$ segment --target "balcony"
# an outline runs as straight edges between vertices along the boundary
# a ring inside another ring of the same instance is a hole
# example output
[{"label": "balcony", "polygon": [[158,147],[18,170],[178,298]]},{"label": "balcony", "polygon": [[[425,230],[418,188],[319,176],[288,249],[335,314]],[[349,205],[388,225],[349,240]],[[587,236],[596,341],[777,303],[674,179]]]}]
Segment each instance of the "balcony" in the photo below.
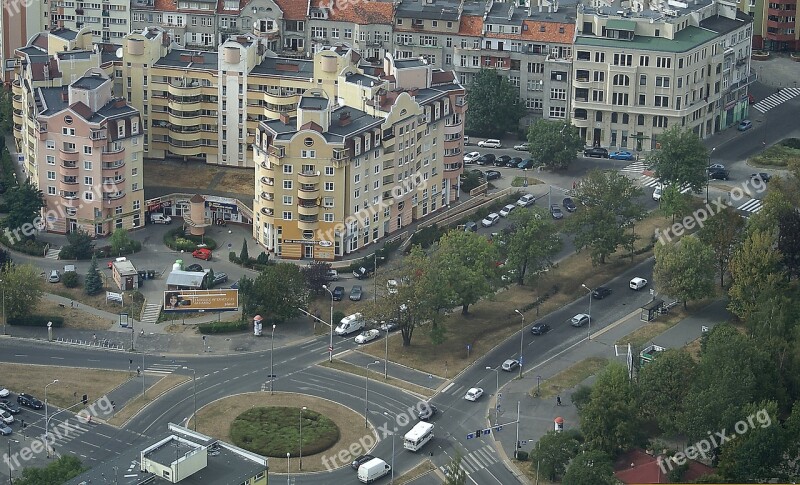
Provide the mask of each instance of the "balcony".
[{"label": "balcony", "polygon": [[266,186],[273,187],[274,185],[274,178],[268,177],[262,177],[260,180],[261,184]]},{"label": "balcony", "polygon": [[172,128],[180,128],[175,126],[169,129],[169,136],[171,139],[188,142],[192,142],[197,140],[201,130],[197,126],[197,129],[192,129],[188,130],[184,129],[178,130],[177,129],[173,130]]},{"label": "balcony", "polygon": [[260,195],[261,199],[265,201],[273,202],[274,200],[274,195],[273,193],[263,192]]},{"label": "balcony", "polygon": [[114,203],[120,199],[125,197],[125,193],[126,192],[123,191],[119,192],[108,194],[103,197],[103,200],[104,204],[110,205]]},{"label": "balcony", "polygon": [[262,207],[260,211],[262,215],[269,217],[274,217],[274,209],[265,207]]},{"label": "balcony", "polygon": [[462,124],[463,120],[462,116],[457,115],[453,115],[446,119],[445,126],[446,127],[456,126],[460,126]]},{"label": "balcony", "polygon": [[280,146],[270,145],[267,150],[268,154],[275,157],[280,159],[281,158],[285,157],[285,148],[282,146]]},{"label": "balcony", "polygon": [[301,184],[315,185],[315,184],[319,183],[320,172],[307,171],[307,172],[298,173],[298,182]]},{"label": "balcony", "polygon": [[318,220],[318,217],[320,209],[315,203],[309,204],[298,204],[298,212],[301,218],[307,218],[314,221]]},{"label": "balcony", "polygon": [[14,123],[13,126],[13,130],[16,132],[20,132],[21,134],[22,129],[22,125],[20,124]]},{"label": "balcony", "polygon": [[318,186],[312,185],[306,185],[300,184],[297,193],[297,197],[301,199],[315,199],[320,198],[321,192]]},{"label": "balcony", "polygon": [[63,175],[73,176],[77,177],[78,173],[78,164],[75,162],[70,162],[62,161],[61,166],[62,170],[61,171]]},{"label": "balcony", "polygon": [[75,202],[68,202],[67,205],[69,207],[77,207],[79,198],[77,191],[62,191],[61,194],[62,199],[69,201],[77,201]]},{"label": "balcony", "polygon": [[383,163],[383,170],[389,170],[394,168],[395,166],[395,160],[393,159],[389,160],[388,160]]},{"label": "balcony", "polygon": [[102,12],[102,16],[105,17],[110,17],[110,11],[104,9]]},{"label": "balcony", "polygon": [[118,192],[124,190],[125,181],[125,177],[119,177],[115,178],[104,178],[102,187],[104,192]]},{"label": "balcony", "polygon": [[391,174],[383,177],[382,184],[384,186],[390,185],[394,184],[394,176],[395,175]]},{"label": "balcony", "polygon": [[183,82],[183,80],[172,80],[168,86],[168,91],[171,96],[181,97],[186,96],[200,96],[202,90],[200,84],[196,82]]},{"label": "balcony", "polygon": [[72,162],[78,162],[79,158],[79,154],[77,149],[71,148],[65,148],[63,147],[59,149],[61,157],[63,161]]},{"label": "balcony", "polygon": [[123,160],[116,160],[118,161],[110,162],[105,162],[101,164],[101,169],[104,170],[118,170],[124,167],[125,165],[125,161]]},{"label": "balcony", "polygon": [[316,230],[318,227],[318,216],[304,216],[300,215],[297,221],[298,229],[303,230]]},{"label": "balcony", "polygon": [[460,161],[459,163],[445,164],[444,165],[444,172],[448,172],[457,171],[461,169],[462,168],[462,164]]}]

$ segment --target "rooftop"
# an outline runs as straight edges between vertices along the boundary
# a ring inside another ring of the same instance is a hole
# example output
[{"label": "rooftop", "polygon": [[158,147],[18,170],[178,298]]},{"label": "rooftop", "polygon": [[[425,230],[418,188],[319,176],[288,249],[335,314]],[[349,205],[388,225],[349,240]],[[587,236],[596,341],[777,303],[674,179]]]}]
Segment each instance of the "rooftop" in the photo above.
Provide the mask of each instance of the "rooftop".
[{"label": "rooftop", "polygon": [[588,14],[595,14],[601,16],[617,16],[620,12],[624,12],[625,18],[632,19],[640,18],[645,19],[659,19],[667,22],[676,21],[682,16],[706,7],[712,4],[716,0],[673,1],[675,0],[661,1],[650,1],[647,8],[640,10],[632,9],[628,7],[623,8],[620,0],[615,0],[608,5],[596,7],[587,6],[582,4],[577,8]]},{"label": "rooftop", "polygon": [[65,87],[41,88],[38,89],[39,96],[37,96],[43,103],[46,109],[38,114],[45,116],[51,116],[67,108],[67,103],[63,99],[63,93],[68,93],[66,85]]},{"label": "rooftop", "polygon": [[313,96],[303,96],[300,100],[298,108],[300,109],[315,110],[323,110],[327,108],[329,103],[328,99],[323,97]]},{"label": "rooftop", "polygon": [[110,79],[98,76],[84,76],[72,83],[71,87],[78,88],[76,89],[93,90],[99,88],[103,84],[108,81],[110,81]]},{"label": "rooftop", "polygon": [[306,21],[309,8],[309,4],[310,0],[274,0],[275,4],[280,8],[283,13],[283,20],[299,20]]},{"label": "rooftop", "polygon": [[[407,0],[397,5],[395,16],[399,17],[417,19],[451,21],[455,22],[459,20],[459,2],[455,1],[437,1],[429,4],[424,1],[415,1]],[[481,3],[481,8],[483,7],[483,3]]]},{"label": "rooftop", "polygon": [[160,66],[180,68],[211,69],[217,70],[218,66],[218,61],[217,52],[174,49],[165,56],[156,61],[155,65]]},{"label": "rooftop", "polygon": [[328,20],[333,21],[350,22],[362,25],[371,25],[375,24],[392,25],[394,9],[391,1],[370,1],[355,3],[357,2],[341,2],[343,6],[336,5],[336,8],[330,8],[330,0],[311,0],[311,8],[327,10]]},{"label": "rooftop", "polygon": [[578,36],[575,41],[575,46],[588,46],[618,48],[627,48],[650,51],[676,53],[686,52],[712,40],[719,35],[714,32],[693,26],[689,26],[675,34],[675,39],[660,37],[635,36],[633,40],[624,40],[610,39],[592,36]]},{"label": "rooftop", "polygon": [[304,60],[284,58],[266,57],[263,61],[252,69],[251,74],[258,74],[290,77],[304,79],[309,79],[313,78],[313,60]]},{"label": "rooftop", "polygon": [[54,36],[62,39],[69,40],[74,40],[77,38],[78,32],[65,28],[61,28],[63,29],[58,29],[50,31],[49,33]]},{"label": "rooftop", "polygon": [[395,60],[394,64],[396,68],[401,69],[420,67],[427,65],[423,60],[419,59],[405,59],[403,60]]},{"label": "rooftop", "polygon": [[206,273],[202,272],[193,272],[178,270],[174,270],[169,274],[166,282],[167,286],[177,286],[189,288],[200,288],[205,277]]},{"label": "rooftop", "polygon": [[752,18],[742,12],[737,10],[737,18],[733,19],[717,15],[708,17],[700,22],[700,27],[708,29],[721,34],[726,34],[752,22]]},{"label": "rooftop", "polygon": [[379,84],[383,82],[376,77],[366,75],[357,73],[354,73],[346,76],[346,82],[354,84],[360,84],[363,86],[371,86],[375,84]]}]

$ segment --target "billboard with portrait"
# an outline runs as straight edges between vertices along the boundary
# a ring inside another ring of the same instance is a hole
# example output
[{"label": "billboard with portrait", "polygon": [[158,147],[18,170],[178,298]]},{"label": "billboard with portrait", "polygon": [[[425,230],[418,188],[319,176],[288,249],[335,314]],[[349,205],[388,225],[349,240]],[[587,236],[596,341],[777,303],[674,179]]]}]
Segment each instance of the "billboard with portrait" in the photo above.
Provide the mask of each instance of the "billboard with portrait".
[{"label": "billboard with portrait", "polygon": [[238,289],[233,289],[225,288],[223,289],[193,290],[173,290],[164,292],[163,306],[163,310],[167,312],[192,312],[215,311],[237,311],[239,306],[238,297]]}]

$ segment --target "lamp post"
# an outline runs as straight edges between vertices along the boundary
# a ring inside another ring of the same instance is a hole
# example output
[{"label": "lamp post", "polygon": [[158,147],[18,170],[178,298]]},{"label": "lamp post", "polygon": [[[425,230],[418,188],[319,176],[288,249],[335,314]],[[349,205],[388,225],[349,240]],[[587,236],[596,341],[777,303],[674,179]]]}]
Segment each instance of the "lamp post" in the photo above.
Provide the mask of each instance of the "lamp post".
[{"label": "lamp post", "polygon": [[366,365],[365,382],[365,428],[368,428],[368,415],[367,417],[368,409],[368,393],[369,371],[369,366],[381,363],[377,360]]},{"label": "lamp post", "polygon": [[7,455],[9,458],[8,462],[9,474],[9,484],[13,484],[12,476],[13,472],[12,463],[10,458],[11,456],[11,443],[19,444],[19,441],[9,438],[8,441],[8,455]]},{"label": "lamp post", "polygon": [[330,311],[330,332],[329,355],[329,362],[332,362],[333,344],[333,333],[334,329],[333,320],[333,312],[334,300],[332,291],[328,287],[327,285],[323,285],[323,289],[324,289],[329,293],[331,298]]},{"label": "lamp post", "polygon": [[274,351],[274,335],[276,324],[272,324],[271,341],[270,364],[270,394],[274,396],[274,381],[275,377],[274,372],[274,357],[273,359]]},{"label": "lamp post", "polygon": [[300,441],[299,442],[299,469],[301,472],[302,468],[302,424],[303,414],[307,407],[303,406],[300,411],[299,434]]},{"label": "lamp post", "polygon": [[388,378],[388,345],[389,327],[390,323],[388,322],[387,321],[387,326],[385,332],[385,349],[384,372],[384,379],[387,380]]},{"label": "lamp post", "polygon": [[[707,171],[706,176],[706,180],[707,178],[706,185],[706,204],[710,203],[709,202],[709,174]],[[713,154],[716,149],[716,147],[714,147],[709,154],[709,160],[708,158],[709,166],[711,165],[711,161]]]},{"label": "lamp post", "polygon": [[525,318],[523,313],[516,309],[515,312],[521,316],[520,344],[519,363],[519,377],[522,377],[523,353],[524,328],[524,322]]},{"label": "lamp post", "polygon": [[587,339],[591,340],[590,339],[590,332],[592,317],[591,311],[592,297],[593,290],[588,287],[584,284],[580,285],[589,292],[589,321],[587,325]]},{"label": "lamp post", "polygon": [[58,379],[54,379],[50,384],[45,385],[44,390],[45,400],[44,404],[45,408],[45,442],[47,454],[47,457],[50,458],[49,436],[48,425],[49,425],[48,408],[47,392],[47,388],[51,385],[58,383],[59,381]]},{"label": "lamp post", "polygon": [[286,455],[287,459],[287,485],[290,485],[290,454],[288,451]]},{"label": "lamp post", "polygon": [[4,281],[0,279],[0,285],[2,285],[2,305],[3,327],[3,335],[6,335],[6,323],[5,302],[5,290]]},{"label": "lamp post", "polygon": [[197,432],[197,403],[196,374],[196,370],[193,368],[189,368],[185,366],[182,368],[185,370],[191,370],[193,373],[193,388],[194,408],[193,421],[194,425],[193,429]]},{"label": "lamp post", "polygon": [[[395,441],[396,429],[392,433],[392,449],[391,466],[390,464],[391,472],[391,479],[390,483],[393,484],[394,476],[394,467],[395,445]],[[385,411],[384,414],[389,417],[394,417],[396,421],[396,415],[392,415],[391,413]]]},{"label": "lamp post", "polygon": [[496,382],[495,405],[495,426],[498,422],[499,404],[499,368],[493,368],[487,365],[486,370],[490,370],[496,372]]}]

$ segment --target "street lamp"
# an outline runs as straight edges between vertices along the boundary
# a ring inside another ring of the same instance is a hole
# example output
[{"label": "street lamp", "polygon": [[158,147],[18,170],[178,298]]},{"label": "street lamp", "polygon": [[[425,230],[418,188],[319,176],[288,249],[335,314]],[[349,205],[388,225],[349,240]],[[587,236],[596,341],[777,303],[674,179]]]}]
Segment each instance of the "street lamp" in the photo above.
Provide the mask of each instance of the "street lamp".
[{"label": "street lamp", "polygon": [[273,354],[274,356],[274,335],[276,324],[272,324],[271,341],[270,364],[270,394],[274,396],[274,380],[275,378],[273,365],[274,361]]},{"label": "street lamp", "polygon": [[[706,184],[706,204],[710,203],[709,202],[709,174],[707,171],[706,176],[707,181]],[[709,161],[709,167],[711,164],[711,159],[713,154],[716,149],[716,147],[714,147],[709,154],[708,163]]]},{"label": "street lamp", "polygon": [[49,422],[48,411],[47,388],[51,385],[58,383],[59,381],[58,379],[54,379],[50,384],[45,385],[44,389],[45,401],[44,403],[45,407],[45,442],[47,454],[48,459],[50,457],[49,450],[50,452],[49,441],[49,434],[48,428]]},{"label": "street lamp", "polygon": [[365,428],[368,428],[368,415],[367,417],[368,411],[368,393],[369,371],[369,366],[381,363],[377,360],[373,362],[366,365],[365,382]]},{"label": "street lamp", "polygon": [[286,453],[287,461],[287,485],[290,485],[290,453],[288,452]]},{"label": "street lamp", "polygon": [[331,297],[330,312],[330,332],[329,355],[329,362],[332,362],[333,344],[333,333],[334,329],[333,320],[333,311],[334,299],[332,291],[325,285],[321,286],[329,293]]},{"label": "street lamp", "polygon": [[185,370],[191,370],[193,373],[193,386],[194,408],[193,420],[194,426],[194,431],[197,431],[197,398],[196,400],[197,395],[196,390],[197,392],[196,385],[196,370],[193,368],[189,368],[185,366],[182,368]]},{"label": "street lamp", "polygon": [[523,353],[524,326],[524,321],[525,319],[524,314],[517,309],[514,311],[521,316],[520,344],[519,363],[519,376],[521,379],[522,375]]},{"label": "street lamp", "polygon": [[[393,484],[394,476],[394,463],[395,449],[395,445],[396,427],[392,434],[393,437],[392,442],[392,449],[391,466],[390,464],[391,472],[391,479],[390,483]],[[384,415],[395,418],[395,422],[397,419],[397,417],[386,411],[385,410]]]},{"label": "street lamp", "polygon": [[11,444],[12,442],[18,444],[19,444],[19,441],[9,438],[8,441],[8,455],[7,455],[9,458],[8,462],[9,472],[9,484],[13,484],[12,478],[13,470],[12,466],[12,462],[10,458],[11,456]]},{"label": "street lamp", "polygon": [[589,292],[589,321],[587,325],[587,339],[591,340],[590,339],[590,332],[592,317],[591,311],[592,297],[593,290],[588,287],[584,284],[580,285]]},{"label": "street lamp", "polygon": [[495,405],[495,426],[498,422],[499,404],[499,368],[493,368],[487,365],[486,370],[493,370],[496,374],[496,382]]},{"label": "street lamp", "polygon": [[300,422],[299,424],[300,428],[299,434],[300,432],[300,439],[299,444],[300,442],[299,455],[299,469],[301,472],[302,468],[302,424],[303,414],[306,409],[307,411],[307,407],[303,406],[301,409],[300,414]]},{"label": "street lamp", "polygon": [[2,303],[3,325],[3,335],[6,335],[6,323],[5,302],[5,290],[4,281],[0,279],[0,285],[2,285]]}]

